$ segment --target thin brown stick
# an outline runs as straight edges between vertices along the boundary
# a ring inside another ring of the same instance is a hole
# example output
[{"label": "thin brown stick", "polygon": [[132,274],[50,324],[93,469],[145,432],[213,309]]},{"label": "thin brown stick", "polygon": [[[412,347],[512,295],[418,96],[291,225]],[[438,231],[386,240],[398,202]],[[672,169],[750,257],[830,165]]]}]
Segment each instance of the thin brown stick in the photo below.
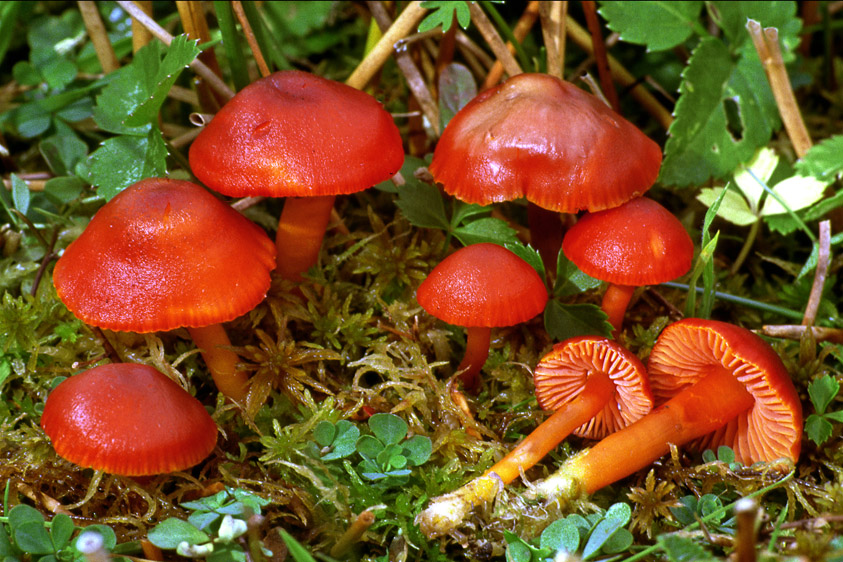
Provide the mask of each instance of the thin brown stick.
[{"label": "thin brown stick", "polygon": [[800,341],[808,330],[811,330],[813,339],[818,342],[830,342],[839,344],[843,344],[843,329],[821,327],[800,325],[764,325],[759,332],[765,336]]},{"label": "thin brown stick", "polygon": [[803,317],[802,324],[805,326],[813,326],[815,321],[828,273],[830,262],[831,228],[829,219],[819,222],[818,252],[817,265],[810,295]]},{"label": "thin brown stick", "polygon": [[269,68],[264,58],[241,3],[239,0],[233,0],[232,7],[234,12],[241,25],[262,77],[267,77],[270,73]]},{"label": "thin brown stick", "polygon": [[568,0],[552,0],[554,1],[541,2],[540,11],[543,38],[547,54],[547,73],[560,79],[564,79],[564,63]]},{"label": "thin brown stick", "polygon": [[382,66],[392,54],[394,44],[412,32],[426,12],[426,9],[422,8],[419,0],[413,0],[405,8],[389,29],[347,79],[346,84],[358,89],[362,89]]},{"label": "thin brown stick", "polygon": [[95,2],[87,0],[79,0],[78,5],[88,34],[92,41],[98,59],[105,73],[107,74],[116,70],[119,68],[119,63],[108,36],[104,25]]},{"label": "thin brown stick", "polygon": [[494,26],[477,2],[470,2],[469,5],[472,21],[496,57],[503,65],[505,72],[510,76],[514,76],[523,72],[513,55],[507,48]]},{"label": "thin brown stick", "polygon": [[[522,14],[512,31],[513,35],[519,42],[523,41],[538,18],[541,4],[538,0],[531,0]],[[504,69],[503,64],[499,61],[495,61],[486,78],[482,86],[483,91],[497,84],[501,80]],[[514,54],[516,48],[509,40],[506,44],[508,50]]]},{"label": "thin brown stick", "polygon": [[592,0],[583,0],[582,5],[588,28],[591,35],[594,55],[598,71],[598,75],[603,93],[612,109],[620,114],[620,105],[618,97],[611,74],[608,61],[606,48],[597,14],[596,3]]},{"label": "thin brown stick", "polygon": [[[183,0],[177,0],[176,4],[184,32],[192,39],[197,40],[201,43],[207,43],[211,38],[202,3]],[[196,91],[202,110],[206,112],[216,112],[226,100],[210,88],[204,80],[200,78],[195,84]],[[218,76],[223,76],[213,49],[205,49],[197,56]]]},{"label": "thin brown stick", "polygon": [[[173,40],[173,36],[165,30],[139,8],[132,2],[128,0],[117,0],[117,4],[133,18],[143,25],[157,38],[169,46]],[[234,96],[234,92],[209,68],[198,59],[194,59],[189,66],[194,72],[206,80],[211,87],[225,97],[225,99],[229,99]]]},{"label": "thin brown stick", "polygon": [[352,546],[360,540],[365,532],[375,522],[375,516],[373,512],[367,509],[359,514],[340,538],[330,551],[330,556],[334,558],[339,558],[348,552]]},{"label": "thin brown stick", "polygon": [[[437,137],[440,133],[438,107],[424,79],[407,50],[400,50],[395,53],[395,60],[406,80],[408,86],[434,131]],[[369,1],[367,4],[371,13],[382,33],[387,33],[393,23],[381,1]]]},{"label": "thin brown stick", "polygon": [[759,22],[749,19],[746,25],[767,76],[785,128],[797,155],[802,158],[812,145],[811,139],[803,120],[790,83],[784,64],[778,39],[778,31],[775,27],[762,28]]},{"label": "thin brown stick", "polygon": [[756,562],[757,556],[756,552],[757,544],[757,531],[756,524],[759,509],[756,500],[752,498],[746,497],[737,501],[734,507],[737,521],[735,541],[734,539],[735,562]]},{"label": "thin brown stick", "polygon": [[[637,84],[637,79],[628,71],[613,57],[609,54],[608,59],[610,68],[613,76],[618,83],[625,87],[633,86],[630,93],[641,105],[651,115],[666,129],[672,124],[673,118],[669,110],[663,107],[655,97],[640,84]],[[581,48],[590,54],[594,54],[590,34],[571,18],[567,18],[567,35]]]},{"label": "thin brown stick", "polygon": [[[140,49],[145,46],[153,39],[153,35],[141,24],[136,20],[132,18],[132,52],[135,53]],[[153,4],[152,0],[135,0],[134,3],[146,14],[152,18],[153,13]]]}]

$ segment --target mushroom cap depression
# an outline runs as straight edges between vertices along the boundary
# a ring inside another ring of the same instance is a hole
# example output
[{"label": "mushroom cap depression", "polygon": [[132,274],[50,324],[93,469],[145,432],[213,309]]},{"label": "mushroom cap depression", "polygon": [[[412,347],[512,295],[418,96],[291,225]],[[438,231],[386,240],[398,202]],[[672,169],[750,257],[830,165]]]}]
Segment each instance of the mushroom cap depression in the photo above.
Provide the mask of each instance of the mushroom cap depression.
[{"label": "mushroom cap depression", "polygon": [[217,426],[202,404],[177,384],[155,369],[145,365],[123,363],[102,365],[71,377],[59,384],[48,396],[41,419],[42,427],[51,440],[58,455],[80,466],[126,476],[142,476],[183,470],[198,463],[210,454],[217,441]]},{"label": "mushroom cap depression", "polygon": [[548,298],[546,288],[536,270],[515,254],[499,245],[491,243],[480,243],[461,248],[446,258],[433,269],[417,290],[417,301],[428,313],[450,324],[465,327],[497,327],[512,326],[531,319],[543,310]]},{"label": "mushroom cap depression", "polygon": [[598,372],[606,374],[615,385],[614,396],[595,417],[572,432],[578,436],[593,439],[600,439],[636,421],[652,410],[653,400],[645,368],[638,357],[619,344],[606,338],[594,336],[579,336],[554,345],[552,350],[541,359],[534,371],[535,392],[540,407],[544,410],[559,410],[582,392],[588,378]]},{"label": "mushroom cap depression", "polygon": [[98,211],[80,237],[68,246],[54,268],[53,279],[59,298],[79,318],[88,324],[111,330],[138,332],[166,331],[181,327],[200,327],[228,321],[246,313],[260,303],[270,286],[270,271],[275,267],[275,246],[264,231],[200,186],[186,181],[153,178],[144,180],[126,188]]},{"label": "mushroom cap depression", "polygon": [[649,198],[636,198],[618,207],[582,216],[575,225],[568,230],[563,241],[564,254],[585,273],[595,278],[611,283],[632,286],[642,286],[667,282],[687,273],[691,266],[694,248],[692,240],[679,220],[659,204]]},{"label": "mushroom cap depression", "polygon": [[445,129],[436,147],[429,171],[446,192],[464,201],[484,205],[525,197],[534,204],[554,211],[572,213],[582,210],[596,211],[616,206],[647,191],[656,180],[662,159],[661,150],[657,144],[594,96],[566,82],[545,74],[523,73],[478,95],[456,114]]},{"label": "mushroom cap depression", "polygon": [[648,365],[651,387],[657,404],[663,403],[716,368],[727,370],[746,386],[747,391],[755,398],[755,403],[751,408],[716,431],[697,442],[697,446],[702,449],[726,445],[733,449],[739,462],[749,464],[759,461],[771,461],[781,458],[798,459],[803,428],[801,404],[791,379],[781,360],[771,347],[758,336],[743,328],[719,321],[690,318],[668,325],[660,335],[650,355]]},{"label": "mushroom cap depression", "polygon": [[301,71],[278,71],[254,82],[239,92],[220,110],[192,143],[188,156],[192,171],[204,184],[223,194],[236,197],[260,195],[273,197],[335,195],[352,193],[366,189],[393,176],[401,168],[404,158],[402,140],[391,116],[375,98],[350,86]]}]

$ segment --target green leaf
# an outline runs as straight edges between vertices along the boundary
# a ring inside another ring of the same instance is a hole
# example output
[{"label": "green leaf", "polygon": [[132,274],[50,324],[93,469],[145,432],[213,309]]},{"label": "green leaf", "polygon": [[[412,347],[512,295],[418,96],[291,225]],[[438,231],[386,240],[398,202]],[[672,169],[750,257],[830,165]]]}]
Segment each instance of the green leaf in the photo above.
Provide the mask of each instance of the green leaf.
[{"label": "green leaf", "polygon": [[7,1],[5,2],[0,2],[0,63],[2,63],[14,36],[14,30],[18,24],[18,17],[22,8],[23,2],[19,1]]},{"label": "green leaf", "polygon": [[584,292],[599,287],[602,282],[584,273],[571,261],[567,257],[561,250],[558,255],[557,264],[557,275],[553,290],[553,295],[560,298],[563,298]]},{"label": "green leaf", "polygon": [[356,451],[365,457],[372,459],[375,459],[385,448],[383,443],[375,437],[370,435],[361,435],[356,442]]},{"label": "green leaf", "polygon": [[831,423],[824,417],[816,414],[810,414],[805,421],[805,433],[815,444],[820,445],[829,439],[832,433],[833,427]]},{"label": "green leaf", "polygon": [[317,444],[322,447],[327,447],[332,444],[336,435],[336,429],[333,423],[326,420],[322,420],[317,424],[313,431],[313,437]]},{"label": "green leaf", "polygon": [[826,412],[823,416],[824,418],[832,420],[839,423],[843,423],[843,411],[837,411],[833,412]]},{"label": "green leaf", "polygon": [[607,315],[598,306],[591,304],[563,304],[556,300],[549,300],[544,312],[544,323],[546,331],[554,340],[559,341],[582,335],[599,335],[611,338],[612,327],[607,320]]},{"label": "green leaf", "polygon": [[447,231],[450,227],[450,223],[446,215],[442,195],[437,187],[417,180],[411,183],[405,175],[406,184],[398,189],[398,198],[395,203],[410,223],[415,226],[425,228],[437,228]]},{"label": "green leaf", "polygon": [[699,193],[696,198],[703,204],[709,207],[718,199],[722,196],[723,198],[718,210],[717,215],[733,224],[740,226],[747,226],[759,220],[747,203],[746,199],[734,190],[727,190],[724,188],[719,187],[717,188],[701,188]]},{"label": "green leaf", "polygon": [[576,553],[579,547],[580,537],[580,533],[576,525],[566,518],[555,521],[545,528],[540,535],[540,547],[549,549],[555,552],[566,552],[570,554]]},{"label": "green leaf", "polygon": [[180,74],[199,54],[196,40],[191,40],[185,35],[180,35],[175,37],[167,49],[163,60],[159,62],[152,58],[147,58],[147,65],[143,73],[146,79],[145,98],[134,108],[130,110],[124,124],[129,127],[141,126],[152,122],[157,118],[158,112],[172,86]]},{"label": "green leaf", "polygon": [[824,181],[831,181],[843,171],[843,135],[834,135],[811,147],[802,159],[796,162],[795,168],[802,176],[811,176]]},{"label": "green leaf", "polygon": [[47,554],[56,552],[43,521],[28,521],[11,527],[14,541],[19,548],[25,552],[32,554]]},{"label": "green leaf", "polygon": [[160,177],[166,175],[166,165],[167,149],[160,131],[153,127],[146,136],[119,136],[108,139],[89,157],[90,172],[88,178],[91,184],[98,187],[97,193],[108,201],[130,185],[148,177]]},{"label": "green leaf", "polygon": [[[779,122],[777,108],[767,81],[756,55],[742,55],[735,59],[727,47],[718,39],[705,37],[695,49],[682,75],[683,79],[675,112],[675,119],[670,128],[660,178],[663,183],[676,186],[701,185],[713,177],[720,178],[731,172],[741,163],[750,159],[758,147],[765,145]],[[726,111],[736,113],[731,118]]]},{"label": "green leaf", "polygon": [[624,503],[616,503],[611,506],[604,515],[602,520],[598,523],[592,531],[583,549],[582,556],[583,560],[585,560],[599,554],[602,548],[614,533],[623,527],[629,522],[631,515],[631,509],[629,505]]},{"label": "green leaf", "polygon": [[439,78],[439,105],[440,127],[443,130],[456,113],[477,95],[477,86],[473,75],[467,67],[458,63],[450,63],[443,70]]},{"label": "green leaf", "polygon": [[736,456],[734,452],[730,447],[721,445],[717,450],[717,458],[721,461],[727,463],[732,463],[736,462]]},{"label": "green leaf", "polygon": [[699,545],[691,539],[677,534],[663,534],[658,536],[658,543],[667,556],[670,562],[703,562],[711,560],[715,560],[715,556],[709,553]]},{"label": "green leaf", "polygon": [[621,528],[611,535],[604,543],[601,551],[606,554],[616,554],[629,550],[635,540],[631,532],[626,529]]},{"label": "green leaf", "polygon": [[332,460],[346,457],[354,453],[356,449],[356,442],[360,435],[360,431],[357,426],[347,420],[340,420],[336,425],[336,436],[333,440],[332,444],[333,450],[322,457],[323,460]]},{"label": "green leaf", "polygon": [[[632,3],[621,1],[602,1],[599,12],[607,21],[607,27],[618,33],[623,41],[647,46],[648,51],[656,51],[669,49],[686,41],[694,32],[695,28],[699,28],[698,18],[703,5],[702,1],[687,1],[679,2],[663,1],[640,1]],[[700,28],[700,33],[705,35],[705,30]]]},{"label": "green leaf", "polygon": [[66,132],[63,134],[50,136],[39,143],[39,150],[53,172],[57,176],[66,176],[72,174],[77,164],[85,158],[88,152],[87,145],[65,126]]},{"label": "green leaf", "polygon": [[816,413],[821,415],[825,413],[828,407],[838,394],[840,389],[839,384],[834,377],[827,375],[823,376],[811,382],[808,387],[808,393]]},{"label": "green leaf", "polygon": [[456,1],[442,0],[426,0],[421,3],[421,7],[431,11],[431,13],[420,22],[418,29],[418,33],[429,31],[441,25],[443,33],[448,31],[455,19],[464,30],[470,25],[470,11],[467,2],[463,0]]},{"label": "green leaf", "polygon": [[174,549],[182,542],[186,542],[191,545],[203,544],[208,542],[212,539],[208,534],[198,529],[186,521],[175,518],[168,518],[151,529],[148,534],[148,539],[155,545],[163,549]]},{"label": "green leaf", "polygon": [[792,211],[801,210],[822,199],[826,188],[827,183],[814,178],[795,175],[776,184],[771,190],[782,199],[787,208],[774,197],[768,196],[765,201],[760,214],[764,216],[788,213],[788,208]]},{"label": "green leaf", "polygon": [[288,533],[284,529],[279,529],[278,531],[283,541],[287,547],[289,555],[291,556],[295,562],[315,562],[315,559],[309,554],[305,548]]},{"label": "green leaf", "polygon": [[504,246],[520,244],[515,230],[508,226],[507,222],[496,218],[486,217],[470,222],[464,226],[454,229],[453,234],[464,246],[485,242],[498,244]]},{"label": "green leaf", "polygon": [[734,50],[740,49],[746,52],[755,51],[751,39],[746,30],[747,19],[757,20],[763,27],[774,27],[778,29],[779,39],[782,44],[782,55],[786,62],[794,59],[793,50],[798,44],[802,23],[796,15],[796,2],[767,1],[737,2],[727,1],[715,1],[711,3],[718,18],[718,24]]},{"label": "green leaf", "polygon": [[741,166],[734,175],[734,181],[746,199],[751,213],[756,216],[760,207],[760,202],[765,193],[764,187],[758,180],[768,182],[779,163],[779,157],[774,150],[764,146],[756,152],[752,160]]},{"label": "green leaf", "polygon": [[15,174],[11,174],[12,192],[12,199],[14,206],[21,214],[26,215],[29,209],[31,194],[26,183]]},{"label": "green leaf", "polygon": [[418,466],[426,462],[430,457],[432,453],[432,442],[429,437],[420,435],[415,435],[403,443],[405,454],[411,465]]},{"label": "green leaf", "polygon": [[396,415],[387,413],[377,413],[368,418],[368,425],[376,437],[385,445],[389,445],[399,443],[406,435],[408,431],[407,423],[403,419]]},{"label": "green leaf", "polygon": [[69,543],[75,528],[73,521],[68,515],[60,513],[54,516],[51,522],[50,534],[55,550],[58,551],[64,549]]}]

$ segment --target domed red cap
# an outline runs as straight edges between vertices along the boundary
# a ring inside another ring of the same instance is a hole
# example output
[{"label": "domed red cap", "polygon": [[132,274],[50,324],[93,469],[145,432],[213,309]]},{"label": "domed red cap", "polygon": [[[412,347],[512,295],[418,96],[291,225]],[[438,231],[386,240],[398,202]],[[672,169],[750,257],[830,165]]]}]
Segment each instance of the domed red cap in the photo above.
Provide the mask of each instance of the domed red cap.
[{"label": "domed red cap", "polygon": [[270,284],[270,271],[275,267],[275,245],[261,229],[198,185],[184,181],[161,179],[146,179],[127,188],[98,211],[80,237],[68,246],[54,268],[53,279],[59,298],[75,315],[88,324],[112,330],[139,332],[165,331],[181,327],[200,327],[232,320],[254,308],[263,299]]},{"label": "domed red cap", "polygon": [[216,425],[201,403],[170,379],[152,367],[135,364],[106,364],[74,376],[60,383],[48,396],[41,419],[42,428],[52,441],[57,454],[75,464],[119,475],[138,476],[171,472],[189,468],[207,457],[215,446],[217,435]]},{"label": "domed red cap", "polygon": [[512,252],[496,244],[482,243],[468,246],[454,252],[433,269],[417,290],[417,301],[428,313],[448,323],[464,327],[496,327],[511,326],[528,320],[543,310],[548,298],[546,289],[536,270]]},{"label": "domed red cap", "polygon": [[304,72],[292,70],[276,72],[249,85],[228,101],[192,143],[188,157],[192,171],[203,183],[221,193],[231,196],[259,195],[276,197],[347,194],[357,192],[390,178],[402,167],[404,155],[400,134],[390,115],[375,98],[347,85]]},{"label": "domed red cap", "polygon": [[446,192],[464,201],[484,205],[523,197],[541,207],[555,211],[572,213],[582,210],[596,211],[616,206],[647,191],[657,178],[662,158],[661,150],[657,144],[595,97],[568,83],[548,75],[524,73],[480,94],[459,111],[449,123],[438,142],[429,171]]},{"label": "domed red cap", "polygon": [[595,213],[586,214],[566,233],[562,246],[566,256],[584,272],[592,277],[615,284],[634,286],[651,285],[670,281],[686,273],[690,268],[693,256],[693,243],[683,226],[672,214],[659,204],[647,198],[637,198],[618,207]]}]

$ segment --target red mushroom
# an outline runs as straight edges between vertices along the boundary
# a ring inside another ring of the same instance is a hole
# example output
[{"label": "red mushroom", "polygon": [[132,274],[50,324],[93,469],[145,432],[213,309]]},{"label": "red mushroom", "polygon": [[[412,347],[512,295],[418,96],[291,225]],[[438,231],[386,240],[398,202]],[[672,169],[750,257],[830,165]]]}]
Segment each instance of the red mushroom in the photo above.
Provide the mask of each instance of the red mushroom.
[{"label": "red mushroom", "polygon": [[[547,498],[571,498],[583,493],[591,493],[648,465],[669,451],[669,444],[681,445],[705,436],[708,443],[726,442],[735,447],[737,458],[747,463],[785,458],[795,462],[800,451],[802,424],[801,405],[792,382],[779,357],[762,339],[747,330],[722,322],[697,319],[686,319],[668,326],[662,333],[652,351],[648,365],[654,394],[658,388],[663,397],[670,393],[670,399],[633,424],[608,436],[593,447],[567,460],[555,474],[534,487],[536,496]],[[655,382],[670,377],[678,377],[674,382]]]},{"label": "red mushroom", "polygon": [[[531,204],[554,212],[575,213],[581,210],[598,211],[616,206],[647,191],[653,184],[659,172],[662,156],[659,146],[597,98],[574,86],[550,75],[525,73],[513,77],[500,85],[482,92],[458,112],[449,123],[438,142],[429,170],[445,191],[463,201],[484,205],[525,197]],[[550,256],[542,252],[545,263],[554,267],[559,244],[557,240]],[[533,231],[532,243],[541,249],[544,240]],[[531,215],[541,217],[541,212],[530,211]]]},{"label": "red mushroom", "polygon": [[59,384],[48,396],[41,419],[41,426],[50,438],[58,455],[80,466],[126,476],[142,476],[183,470],[193,466],[208,456],[215,446],[217,435],[217,426],[201,403],[170,379],[155,369],[145,365],[123,363],[103,365],[71,377]]},{"label": "red mushroom", "polygon": [[466,389],[476,391],[479,386],[479,372],[488,357],[491,327],[511,326],[529,320],[543,310],[548,298],[546,289],[536,270],[509,250],[493,243],[480,243],[461,248],[449,256],[433,269],[417,290],[417,301],[428,313],[444,321],[467,329],[466,352],[457,370],[462,371],[461,379]]},{"label": "red mushroom", "polygon": [[539,461],[571,433],[590,438],[601,438],[639,419],[651,410],[653,403],[644,366],[636,356],[615,342],[602,337],[584,336],[570,339],[558,344],[540,361],[535,370],[536,393],[541,408],[555,410],[554,414],[536,428],[511,451],[482,475],[455,491],[433,499],[430,504],[415,520],[428,539],[446,534],[458,526],[473,507],[493,500],[500,486],[508,484]]},{"label": "red mushroom", "polygon": [[206,185],[223,194],[236,197],[252,195],[287,197],[282,212],[276,238],[279,274],[285,279],[300,280],[303,273],[316,263],[336,195],[355,193],[390,178],[401,168],[404,157],[401,137],[391,117],[373,97],[352,87],[301,71],[280,71],[252,83],[236,95],[216,114],[191,145],[189,159],[192,171]]},{"label": "red mushroom", "polygon": [[239,357],[229,348],[231,344],[221,324],[244,314],[259,304],[268,290],[275,261],[275,246],[262,230],[199,186],[190,182],[164,179],[146,179],[127,188],[99,210],[80,237],[68,246],[54,268],[53,279],[59,297],[69,310],[86,323],[111,330],[145,333],[187,327],[221,392],[238,402],[246,397],[247,374],[235,368]]},{"label": "red mushroom", "polygon": [[620,330],[627,307],[636,287],[670,281],[686,273],[690,268],[693,256],[693,243],[684,227],[672,214],[659,204],[647,198],[636,198],[618,207],[595,213],[585,214],[566,234],[562,244],[565,255],[586,274],[610,284],[603,296],[602,307],[616,333]]}]

